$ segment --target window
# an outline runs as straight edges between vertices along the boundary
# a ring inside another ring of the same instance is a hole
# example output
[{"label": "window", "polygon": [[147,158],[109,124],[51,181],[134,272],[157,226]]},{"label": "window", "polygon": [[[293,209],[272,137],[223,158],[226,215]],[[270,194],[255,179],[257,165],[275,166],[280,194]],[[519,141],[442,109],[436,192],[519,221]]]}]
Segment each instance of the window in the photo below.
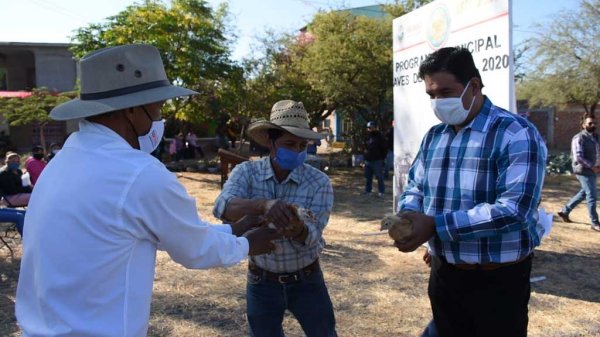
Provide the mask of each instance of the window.
[{"label": "window", "polygon": [[0,91],[6,91],[7,89],[7,73],[5,68],[0,68]]}]

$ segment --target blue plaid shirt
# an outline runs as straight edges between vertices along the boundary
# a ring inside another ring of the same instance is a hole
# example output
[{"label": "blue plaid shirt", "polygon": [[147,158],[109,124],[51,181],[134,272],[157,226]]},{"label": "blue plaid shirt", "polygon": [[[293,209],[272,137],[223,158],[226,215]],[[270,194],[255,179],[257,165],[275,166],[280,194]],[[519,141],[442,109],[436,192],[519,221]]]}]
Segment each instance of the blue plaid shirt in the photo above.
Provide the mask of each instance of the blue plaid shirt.
[{"label": "blue plaid shirt", "polygon": [[303,244],[288,238],[279,239],[274,242],[277,248],[274,253],[251,257],[252,261],[262,268],[277,273],[294,272],[310,264],[316,260],[325,245],[322,233],[329,219],[333,204],[333,191],[331,183],[327,175],[309,165],[304,164],[290,172],[287,178],[281,182],[277,181],[268,157],[259,160],[245,162],[236,166],[229,177],[216,201],[213,211],[215,217],[222,218],[228,201],[234,198],[251,199],[279,199],[291,204],[310,209],[314,214],[317,221],[313,223],[306,223],[308,230],[308,236]]},{"label": "blue plaid shirt", "polygon": [[525,119],[493,105],[489,99],[485,98],[481,111],[468,125],[457,133],[451,126],[440,124],[431,128],[425,136],[415,160],[410,169],[406,188],[400,199],[398,209],[420,211],[435,218],[436,234],[429,242],[433,255],[445,257],[450,264],[462,263],[479,264],[512,262],[528,256],[541,241],[536,228],[538,220],[537,208],[540,201],[545,169],[547,150],[536,128]]}]

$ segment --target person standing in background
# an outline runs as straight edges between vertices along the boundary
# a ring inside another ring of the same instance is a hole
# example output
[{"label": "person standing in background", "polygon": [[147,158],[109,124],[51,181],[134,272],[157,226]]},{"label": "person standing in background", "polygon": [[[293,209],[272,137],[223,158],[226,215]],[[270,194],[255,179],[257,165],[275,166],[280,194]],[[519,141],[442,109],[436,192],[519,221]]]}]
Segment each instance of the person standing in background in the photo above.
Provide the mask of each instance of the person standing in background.
[{"label": "person standing in background", "polygon": [[364,195],[370,195],[372,191],[372,186],[373,176],[377,177],[378,189],[377,197],[383,197],[385,192],[384,177],[384,161],[387,154],[386,143],[385,139],[374,121],[369,121],[367,124],[368,135],[365,144],[365,151],[364,155],[365,165],[364,172],[366,181]]},{"label": "person standing in background", "polygon": [[600,171],[600,144],[598,136],[595,132],[596,128],[596,120],[593,114],[585,113],[581,118],[581,124],[582,130],[573,137],[571,143],[573,171],[581,185],[581,189],[577,192],[557,214],[564,222],[572,222],[569,216],[570,212],[580,203],[585,199],[587,204],[588,212],[591,222],[591,229],[600,232],[600,224],[596,208],[597,194],[597,175]]},{"label": "person standing in background", "polygon": [[390,169],[393,173],[394,167],[394,134],[395,122],[396,121],[392,120],[391,125],[387,132],[385,136],[387,149],[387,153],[385,161],[384,178],[386,181],[389,177],[389,173]]}]

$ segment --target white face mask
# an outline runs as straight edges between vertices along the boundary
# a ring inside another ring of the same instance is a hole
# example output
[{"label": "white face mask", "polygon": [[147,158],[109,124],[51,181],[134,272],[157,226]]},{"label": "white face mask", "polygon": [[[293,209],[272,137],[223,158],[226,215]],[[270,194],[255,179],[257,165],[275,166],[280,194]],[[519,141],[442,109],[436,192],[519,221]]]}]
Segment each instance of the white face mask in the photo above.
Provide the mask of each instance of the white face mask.
[{"label": "white face mask", "polygon": [[144,135],[138,137],[138,141],[140,146],[140,150],[149,153],[153,152],[157,148],[159,144],[162,139],[164,132],[164,120],[157,121],[152,121],[152,125],[148,133]]},{"label": "white face mask", "polygon": [[462,98],[470,84],[470,81],[465,87],[460,97],[456,97],[436,99],[430,99],[431,106],[437,118],[443,123],[451,125],[460,125],[466,120],[475,100],[475,95],[468,109],[463,108]]}]

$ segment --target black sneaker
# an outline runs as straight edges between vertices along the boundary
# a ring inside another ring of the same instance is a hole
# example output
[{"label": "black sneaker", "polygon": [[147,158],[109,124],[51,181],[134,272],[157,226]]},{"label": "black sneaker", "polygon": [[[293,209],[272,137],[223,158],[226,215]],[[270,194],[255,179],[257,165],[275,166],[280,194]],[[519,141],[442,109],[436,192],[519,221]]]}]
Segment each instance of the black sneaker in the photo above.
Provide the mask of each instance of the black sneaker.
[{"label": "black sneaker", "polygon": [[568,214],[563,213],[565,212],[560,211],[556,214],[562,219],[563,222],[570,223],[572,222],[569,217]]},{"label": "black sneaker", "polygon": [[591,227],[592,230],[600,232],[600,224],[592,224]]}]

